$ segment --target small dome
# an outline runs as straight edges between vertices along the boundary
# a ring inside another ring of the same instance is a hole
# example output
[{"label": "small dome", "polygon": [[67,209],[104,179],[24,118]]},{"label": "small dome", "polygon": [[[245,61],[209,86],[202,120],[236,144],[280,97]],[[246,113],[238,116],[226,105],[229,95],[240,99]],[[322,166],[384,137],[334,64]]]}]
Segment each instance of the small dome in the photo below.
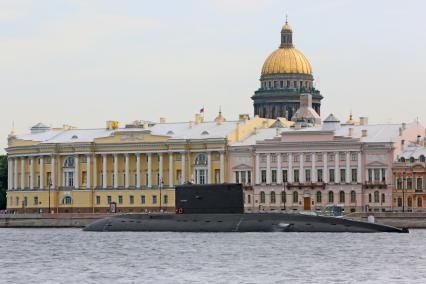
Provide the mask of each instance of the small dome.
[{"label": "small dome", "polygon": [[292,29],[290,25],[289,25],[287,21],[286,22],[283,26],[282,29],[282,31],[292,31]]}]

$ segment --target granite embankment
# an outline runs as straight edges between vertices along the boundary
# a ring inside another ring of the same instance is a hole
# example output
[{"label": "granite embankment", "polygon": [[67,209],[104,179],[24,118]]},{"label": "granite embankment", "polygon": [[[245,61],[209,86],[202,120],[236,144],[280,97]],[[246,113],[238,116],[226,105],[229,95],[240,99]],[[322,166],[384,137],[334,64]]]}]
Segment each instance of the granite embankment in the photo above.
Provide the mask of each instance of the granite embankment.
[{"label": "granite embankment", "polygon": [[374,216],[375,223],[387,225],[400,228],[422,229],[426,229],[426,212],[404,212],[406,213],[398,212],[382,212],[378,213],[352,213],[345,216],[345,218],[354,220],[363,221],[367,221],[369,216]]},{"label": "granite embankment", "polygon": [[7,228],[5,227],[14,228],[43,228],[50,227],[54,228],[69,227],[84,227],[89,224],[96,220],[101,219],[109,215],[107,214],[88,214],[60,213],[58,214],[0,214],[0,228]]}]

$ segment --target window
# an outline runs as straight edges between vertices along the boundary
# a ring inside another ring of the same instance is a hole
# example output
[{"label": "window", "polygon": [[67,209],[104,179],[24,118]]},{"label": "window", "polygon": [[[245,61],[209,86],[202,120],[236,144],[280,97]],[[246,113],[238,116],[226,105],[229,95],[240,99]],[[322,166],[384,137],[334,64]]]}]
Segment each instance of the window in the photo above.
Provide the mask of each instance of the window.
[{"label": "window", "polygon": [[321,203],[322,201],[322,193],[319,191],[317,191],[316,196],[316,201],[317,203]]},{"label": "window", "polygon": [[264,154],[260,156],[261,163],[262,162],[266,162],[266,154],[265,156]]},{"label": "window", "polygon": [[286,203],[286,195],[285,191],[282,191],[281,194],[281,201],[282,203]]},{"label": "window", "polygon": [[299,192],[295,191],[293,193],[293,203],[298,203],[298,193]]},{"label": "window", "polygon": [[385,203],[385,195],[383,192],[381,195],[381,203]]},{"label": "window", "polygon": [[168,204],[168,195],[164,195],[163,198],[163,202],[164,204]]},{"label": "window", "polygon": [[271,157],[271,161],[274,163],[278,162],[277,161],[277,156],[274,154],[272,154]]},{"label": "window", "polygon": [[72,198],[69,196],[65,196],[63,199],[63,204],[69,205],[72,204]]},{"label": "window", "polygon": [[386,181],[386,169],[382,168],[381,171],[381,176],[382,174],[381,181],[384,182]]},{"label": "window", "polygon": [[266,170],[261,170],[261,183],[266,183]]},{"label": "window", "polygon": [[353,189],[351,192],[351,203],[356,203],[356,193]]},{"label": "window", "polygon": [[16,197],[16,206],[19,206],[19,197]]},{"label": "window", "polygon": [[374,180],[375,182],[379,182],[380,180],[380,171],[381,173],[380,169],[374,169]]},{"label": "window", "polygon": [[287,170],[283,170],[282,173],[283,182],[288,182],[288,174]]},{"label": "window", "polygon": [[407,205],[408,207],[412,207],[412,199],[410,196],[407,200]]},{"label": "window", "polygon": [[129,204],[134,204],[134,197],[135,196],[131,195],[129,197]]},{"label": "window", "polygon": [[422,199],[423,198],[419,197],[417,199],[417,206],[418,208],[422,208]]},{"label": "window", "polygon": [[373,181],[373,170],[372,169],[368,169],[368,181],[371,182]]},{"label": "window", "polygon": [[251,195],[249,195],[251,194],[247,195],[247,203],[251,203]]},{"label": "window", "polygon": [[251,184],[251,171],[247,171],[247,183],[250,184]]},{"label": "window", "polygon": [[145,204],[146,202],[145,195],[141,195],[141,204]]},{"label": "window", "polygon": [[398,198],[398,202],[397,200],[398,204],[397,202],[398,206],[398,207],[402,207],[402,198]]},{"label": "window", "polygon": [[374,193],[374,201],[375,203],[379,203],[380,202],[379,197],[379,193],[380,192],[376,191]]},{"label": "window", "polygon": [[346,158],[345,155],[346,157],[345,153],[339,153],[339,160],[342,161],[346,161]]},{"label": "window", "polygon": [[416,162],[415,161],[414,157],[410,157],[410,162],[412,163]]},{"label": "window", "polygon": [[110,204],[112,203],[112,197],[111,196],[107,196],[107,203]]},{"label": "window", "polygon": [[246,184],[246,171],[240,171],[241,182],[242,184]]},{"label": "window", "polygon": [[312,158],[311,154],[306,154],[305,157],[305,162],[311,162]]},{"label": "window", "polygon": [[331,153],[329,154],[328,155],[328,160],[329,162],[333,162],[335,159],[335,155]]},{"label": "window", "polygon": [[295,162],[299,162],[300,160],[300,156],[297,154],[296,153],[293,157],[293,161]]},{"label": "window", "polygon": [[294,182],[299,182],[300,181],[299,176],[299,170],[298,169],[294,169]]},{"label": "window", "polygon": [[287,162],[288,160],[288,155],[286,154],[282,154],[282,160],[283,162]]},{"label": "window", "polygon": [[331,191],[329,191],[328,196],[328,201],[329,203],[333,203],[334,201],[334,193]]},{"label": "window", "polygon": [[316,155],[316,160],[319,162],[323,162],[323,154],[319,153],[317,154]]},{"label": "window", "polygon": [[373,202],[372,201],[372,196],[370,192],[368,196],[369,196],[369,203]]},{"label": "window", "polygon": [[425,162],[426,160],[425,156],[423,155],[422,154],[419,158],[419,159],[421,162]]},{"label": "window", "polygon": [[329,181],[332,183],[336,182],[335,181],[335,173],[334,169],[329,169]]},{"label": "window", "polygon": [[235,183],[240,183],[240,175],[239,171],[236,171],[235,174]]},{"label": "window", "polygon": [[124,196],[120,195],[118,197],[118,204],[123,204],[123,197]]},{"label": "window", "polygon": [[195,165],[205,165],[203,166],[207,165],[207,158],[205,154],[201,154],[197,155],[197,156],[195,160]]},{"label": "window", "polygon": [[311,182],[311,170],[309,169],[305,169],[305,178],[306,182]]},{"label": "window", "polygon": [[265,203],[265,193],[266,192],[262,191],[260,193],[260,203]]},{"label": "window", "polygon": [[419,191],[422,190],[423,185],[422,184],[422,178],[417,178],[416,189],[417,190]]},{"label": "window", "polygon": [[100,196],[96,196],[96,203],[98,206],[101,202],[101,197]]},{"label": "window", "polygon": [[340,169],[340,182],[343,183],[346,181],[346,170],[344,169]]},{"label": "window", "polygon": [[277,183],[277,169],[276,171],[275,169],[271,171],[272,184],[273,183]]},{"label": "window", "polygon": [[403,185],[402,178],[398,178],[397,181],[397,189],[401,190],[403,187]]},{"label": "window", "polygon": [[407,178],[407,189],[413,189],[413,183],[412,178]]},{"label": "window", "polygon": [[351,153],[351,160],[353,161],[357,161],[358,160],[357,155],[357,153]]},{"label": "window", "polygon": [[353,182],[357,182],[357,169],[352,169],[351,172],[351,181]]},{"label": "window", "polygon": [[154,195],[152,197],[152,202],[153,204],[157,204],[157,197],[158,196]]},{"label": "window", "polygon": [[36,196],[34,196],[33,201],[33,205],[38,205],[39,203],[38,197]]},{"label": "window", "polygon": [[317,169],[317,178],[318,182],[323,182],[323,170],[321,169]]},{"label": "window", "polygon": [[275,204],[276,202],[276,195],[274,191],[273,190],[270,194],[270,202],[271,204]]},{"label": "window", "polygon": [[341,203],[345,203],[345,195],[344,191],[340,191],[339,194],[339,202]]}]

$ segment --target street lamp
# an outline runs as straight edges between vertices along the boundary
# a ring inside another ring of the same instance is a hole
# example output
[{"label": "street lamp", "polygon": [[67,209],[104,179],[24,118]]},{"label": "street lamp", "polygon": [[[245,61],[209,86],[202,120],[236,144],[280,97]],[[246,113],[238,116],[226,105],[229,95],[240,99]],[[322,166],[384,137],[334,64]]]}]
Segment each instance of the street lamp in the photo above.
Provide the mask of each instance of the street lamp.
[{"label": "street lamp", "polygon": [[48,198],[48,211],[50,215],[51,211],[51,189],[52,183],[49,179],[48,188],[49,192],[48,195],[49,193]]},{"label": "street lamp", "polygon": [[160,212],[162,211],[162,194],[163,180],[161,179],[159,186],[159,198],[160,198],[159,202]]}]

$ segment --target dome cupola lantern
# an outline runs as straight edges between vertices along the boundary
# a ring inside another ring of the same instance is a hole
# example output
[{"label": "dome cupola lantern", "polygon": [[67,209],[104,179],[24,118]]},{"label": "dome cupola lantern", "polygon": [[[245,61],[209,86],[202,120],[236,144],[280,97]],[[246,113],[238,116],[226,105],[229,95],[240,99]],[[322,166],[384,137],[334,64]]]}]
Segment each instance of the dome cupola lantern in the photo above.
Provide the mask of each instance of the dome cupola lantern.
[{"label": "dome cupola lantern", "polygon": [[282,27],[281,34],[281,43],[280,48],[291,47],[293,47],[292,36],[292,30],[288,22],[287,16],[286,15],[286,20],[284,26]]}]

